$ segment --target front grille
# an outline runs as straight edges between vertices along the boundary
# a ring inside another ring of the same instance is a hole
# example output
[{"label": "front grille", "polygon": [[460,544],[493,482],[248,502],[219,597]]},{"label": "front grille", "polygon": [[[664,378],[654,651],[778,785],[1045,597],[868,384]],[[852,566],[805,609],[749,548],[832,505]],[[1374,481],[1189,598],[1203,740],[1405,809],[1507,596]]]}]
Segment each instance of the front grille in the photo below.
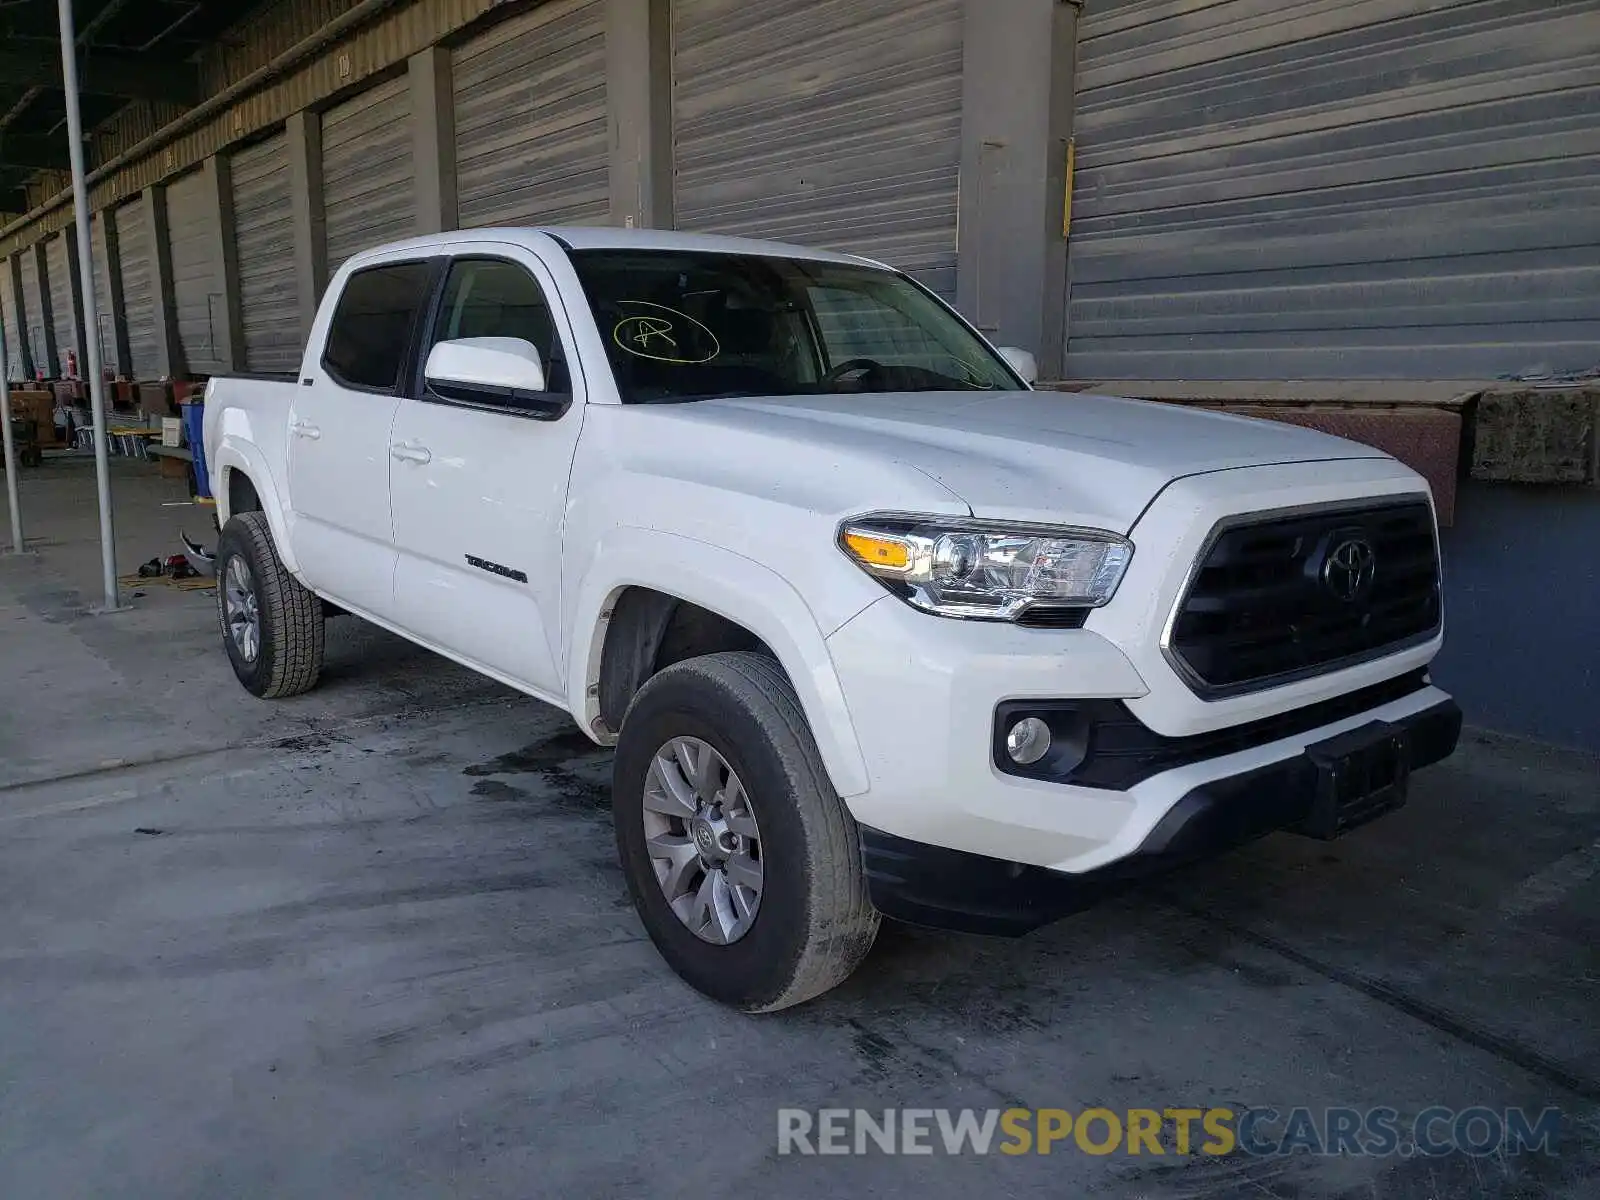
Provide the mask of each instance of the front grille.
[{"label": "front grille", "polygon": [[[1215,533],[1173,621],[1167,648],[1174,665],[1200,695],[1214,698],[1276,685],[1375,658],[1430,637],[1439,628],[1441,611],[1436,537],[1431,509],[1425,501],[1409,500],[1378,505],[1324,509],[1226,524]],[[1329,557],[1360,563],[1364,555],[1347,550],[1353,544],[1371,548],[1371,569],[1350,595],[1352,574]]]}]

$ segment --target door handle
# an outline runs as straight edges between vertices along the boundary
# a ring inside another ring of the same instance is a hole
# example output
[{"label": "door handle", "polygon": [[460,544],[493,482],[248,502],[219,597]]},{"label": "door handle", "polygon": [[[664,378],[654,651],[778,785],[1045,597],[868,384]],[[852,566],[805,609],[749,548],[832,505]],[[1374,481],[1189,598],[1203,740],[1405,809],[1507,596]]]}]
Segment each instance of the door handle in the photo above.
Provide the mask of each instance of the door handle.
[{"label": "door handle", "polygon": [[290,431],[294,436],[311,440],[321,439],[321,429],[302,420],[294,420],[290,426]]},{"label": "door handle", "polygon": [[427,448],[412,442],[391,444],[391,456],[398,461],[420,464],[426,464],[431,462],[432,454]]}]

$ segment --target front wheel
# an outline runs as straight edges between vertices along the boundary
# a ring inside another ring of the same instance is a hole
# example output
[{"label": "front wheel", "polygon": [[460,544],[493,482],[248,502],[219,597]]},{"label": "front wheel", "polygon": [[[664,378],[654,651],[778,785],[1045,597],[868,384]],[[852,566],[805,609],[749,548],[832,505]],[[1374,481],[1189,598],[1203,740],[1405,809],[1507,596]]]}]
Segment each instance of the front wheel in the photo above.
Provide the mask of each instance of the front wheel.
[{"label": "front wheel", "polygon": [[870,950],[880,921],[867,896],[856,825],[828,779],[798,700],[776,661],[755,653],[724,653],[686,660],[653,676],[637,694],[622,725],[614,767],[613,812],[619,851],[634,904],[652,940],[674,970],[699,991],[746,1012],[774,1011],[803,1002],[843,982]]},{"label": "front wheel", "polygon": [[321,601],[290,574],[277,553],[265,515],[258,511],[236,515],[223,527],[216,558],[218,606],[225,647],[237,678],[248,691],[261,698],[283,698],[301,694],[316,686],[324,655],[324,626]]}]

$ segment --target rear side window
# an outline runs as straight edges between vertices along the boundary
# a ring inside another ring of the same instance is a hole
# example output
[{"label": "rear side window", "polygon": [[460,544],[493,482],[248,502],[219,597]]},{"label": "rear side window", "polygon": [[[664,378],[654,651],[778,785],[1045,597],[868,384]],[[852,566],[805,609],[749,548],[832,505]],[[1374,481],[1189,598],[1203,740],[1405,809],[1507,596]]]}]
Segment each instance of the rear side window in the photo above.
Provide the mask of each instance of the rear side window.
[{"label": "rear side window", "polygon": [[331,322],[323,364],[336,381],[348,387],[392,393],[397,387],[418,318],[426,302],[431,269],[427,262],[386,264],[354,273],[347,282]]}]

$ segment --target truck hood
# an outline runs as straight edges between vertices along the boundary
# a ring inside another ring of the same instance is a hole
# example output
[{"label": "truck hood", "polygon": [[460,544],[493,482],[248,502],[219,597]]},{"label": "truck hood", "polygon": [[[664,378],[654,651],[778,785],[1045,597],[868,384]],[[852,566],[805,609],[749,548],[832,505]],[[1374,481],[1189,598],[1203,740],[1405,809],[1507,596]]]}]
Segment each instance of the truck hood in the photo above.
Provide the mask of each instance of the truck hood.
[{"label": "truck hood", "polygon": [[1239,468],[1290,463],[1386,457],[1376,449],[1299,427],[1162,404],[1078,393],[1041,391],[1008,393],[947,392],[719,399],[684,405],[679,413],[761,437],[777,436],[800,452],[804,445],[852,459],[867,453],[907,464],[938,481],[979,516],[1005,520],[1068,523],[1126,533],[1163,487],[1182,477]]}]

